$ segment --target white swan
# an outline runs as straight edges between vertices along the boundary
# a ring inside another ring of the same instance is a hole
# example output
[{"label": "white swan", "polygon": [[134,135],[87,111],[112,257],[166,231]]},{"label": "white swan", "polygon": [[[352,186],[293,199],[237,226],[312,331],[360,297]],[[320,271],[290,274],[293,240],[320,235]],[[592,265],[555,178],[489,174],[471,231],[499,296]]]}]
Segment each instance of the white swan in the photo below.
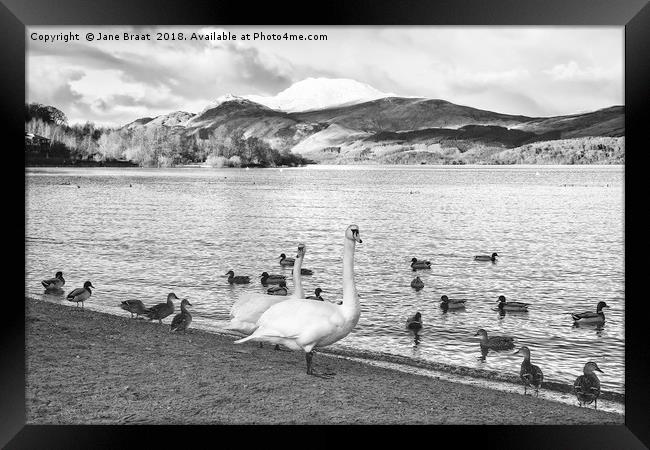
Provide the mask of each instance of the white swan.
[{"label": "white swan", "polygon": [[281,344],[292,350],[301,350],[305,352],[307,367],[307,374],[316,375],[312,369],[312,360],[315,348],[327,346],[347,336],[357,324],[360,314],[359,298],[354,281],[354,254],[356,242],[362,243],[359,234],[359,229],[357,225],[351,225],[345,230],[343,261],[343,303],[339,305],[330,302],[306,301],[295,299],[291,299],[274,305],[264,312],[257,323],[258,328],[249,336],[234,342],[242,343],[250,340]]},{"label": "white swan", "polygon": [[306,247],[303,243],[298,245],[298,253],[295,257],[293,279],[295,288],[293,294],[287,296],[283,296],[255,293],[243,294],[233,305],[230,312],[231,321],[224,329],[233,330],[248,335],[257,329],[257,322],[261,315],[270,307],[280,302],[294,298],[305,299],[305,294],[301,280],[301,268],[306,252]]}]

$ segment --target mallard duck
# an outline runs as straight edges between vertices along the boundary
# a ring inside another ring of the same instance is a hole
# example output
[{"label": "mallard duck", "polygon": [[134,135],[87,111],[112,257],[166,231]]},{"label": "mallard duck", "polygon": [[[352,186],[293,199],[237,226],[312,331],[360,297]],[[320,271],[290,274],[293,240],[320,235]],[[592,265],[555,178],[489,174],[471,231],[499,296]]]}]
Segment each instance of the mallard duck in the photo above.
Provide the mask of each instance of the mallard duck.
[{"label": "mallard duck", "polygon": [[409,317],[406,322],[406,328],[413,331],[418,331],[422,329],[422,323],[421,314],[420,312],[416,312],[413,316]]},{"label": "mallard duck", "polygon": [[262,272],[261,277],[261,283],[262,285],[273,284],[277,284],[281,281],[283,281],[287,278],[284,275],[270,274],[267,272]]},{"label": "mallard duck", "polygon": [[193,306],[187,299],[183,299],[180,306],[181,312],[174,317],[171,323],[170,332],[181,331],[185,333],[187,329],[190,325],[192,321],[192,317],[186,307],[188,305]]},{"label": "mallard duck", "polygon": [[514,338],[507,336],[496,336],[488,337],[487,331],[483,329],[479,329],[474,336],[481,336],[481,340],[480,345],[483,348],[497,350],[503,350],[512,349],[514,346]]},{"label": "mallard duck", "polygon": [[142,301],[133,299],[135,300],[128,300],[122,301],[120,306],[122,309],[131,313],[131,319],[135,313],[137,315],[135,316],[144,315],[147,310]]},{"label": "mallard duck", "polygon": [[90,288],[95,288],[90,281],[86,281],[83,286],[83,288],[79,288],[75,289],[68,294],[66,298],[67,300],[72,302],[76,302],[77,307],[80,301],[82,304],[82,309],[84,306],[84,302],[91,296],[92,292]]},{"label": "mallard duck", "polygon": [[600,394],[600,382],[594,371],[597,371],[603,373],[599,368],[596,363],[591,361],[586,363],[583,369],[583,375],[577,377],[574,383],[574,392],[579,402],[579,407],[594,402],[594,408],[597,409],[597,399]]},{"label": "mallard duck", "polygon": [[282,281],[280,281],[278,286],[274,286],[270,288],[267,290],[267,294],[272,295],[287,295],[288,291],[287,286],[286,288],[286,283],[283,279]]},{"label": "mallard duck", "polygon": [[525,390],[524,392],[525,396],[529,386],[535,389],[536,396],[538,396],[539,388],[541,387],[543,379],[543,371],[536,365],[531,364],[530,359],[530,351],[528,347],[522,346],[515,354],[519,354],[524,356],[524,359],[521,365],[520,373],[520,377],[524,385]]},{"label": "mallard duck", "polygon": [[172,292],[168,294],[166,303],[160,303],[153,306],[147,309],[144,314],[150,320],[158,320],[162,325],[162,319],[174,313],[174,305],[172,300],[176,300],[179,298]]},{"label": "mallard duck", "polygon": [[[362,242],[357,225],[349,225],[345,231],[343,255],[343,302],[341,306],[330,302],[308,301],[301,299],[290,299],[277,303],[265,311],[257,322],[258,328],[249,336],[233,342],[239,344],[250,340],[281,344],[292,350],[304,350],[307,366],[307,374],[315,376],[312,366],[314,349],[330,345],[346,337],[354,328],[358,322],[361,310],[358,296],[354,280],[354,257],[355,245]],[[329,377],[329,374],[319,376]]]},{"label": "mallard duck", "polygon": [[305,297],[308,299],[312,299],[315,300],[324,301],[324,300],[320,294],[324,291],[320,288],[316,288],[314,292],[316,294],[314,295]]},{"label": "mallard duck", "polygon": [[50,290],[61,289],[65,285],[65,281],[63,277],[63,273],[60,271],[55,273],[55,277],[50,279],[42,280],[41,283],[46,290]]},{"label": "mallard duck", "polygon": [[[301,268],[301,272],[300,270],[301,275],[313,275],[313,271],[309,269],[303,268]],[[292,270],[292,276],[293,274],[293,268]]]},{"label": "mallard duck", "polygon": [[294,258],[287,258],[285,254],[283,253],[281,253],[280,257],[280,261],[279,261],[282,266],[293,266],[295,261]]},{"label": "mallard duck", "polygon": [[416,276],[411,282],[411,287],[417,290],[422,289],[424,286],[424,284],[422,280],[421,280],[419,276]]},{"label": "mallard duck", "polygon": [[586,323],[591,324],[601,324],[605,322],[605,316],[602,310],[604,308],[609,308],[605,301],[600,301],[597,305],[596,312],[589,311],[580,313],[571,313],[573,319],[575,324],[582,324]]},{"label": "mallard duck", "polygon": [[474,256],[474,260],[479,261],[489,261],[496,262],[496,257],[500,256],[495,252],[490,256],[491,255],[480,255]]},{"label": "mallard duck", "polygon": [[419,269],[430,269],[432,264],[428,261],[422,260],[418,260],[418,259],[414,257],[411,261],[411,265],[412,269],[416,270]]},{"label": "mallard duck", "polygon": [[228,275],[228,282],[231,284],[245,284],[250,283],[250,277],[248,276],[236,276],[234,275],[234,271],[230,270],[224,275]]},{"label": "mallard duck", "polygon": [[514,301],[507,302],[505,296],[502,295],[498,297],[498,308],[503,311],[519,311],[523,312],[528,310],[529,303],[518,302]]},{"label": "mallard duck", "polygon": [[465,307],[465,304],[466,300],[462,299],[449,299],[447,295],[443,295],[442,294],[441,299],[440,307],[444,309],[460,309]]}]

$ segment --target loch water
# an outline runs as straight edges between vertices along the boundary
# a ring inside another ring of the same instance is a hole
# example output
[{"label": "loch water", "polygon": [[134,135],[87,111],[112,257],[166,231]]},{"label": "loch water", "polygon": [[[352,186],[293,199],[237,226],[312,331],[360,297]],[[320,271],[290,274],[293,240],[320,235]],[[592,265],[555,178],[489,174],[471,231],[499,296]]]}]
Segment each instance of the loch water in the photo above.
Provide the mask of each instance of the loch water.
[{"label": "loch water", "polygon": [[[285,274],[292,292],[291,269],[278,264],[281,252],[294,258],[299,242],[308,246],[303,266],[315,273],[302,278],[307,294],[320,286],[326,299],[342,298],[342,258],[344,230],[351,223],[358,224],[363,242],[355,247],[355,284],[360,295],[361,317],[352,333],[332,347],[359,349],[472,368],[517,374],[522,359],[511,351],[482,353],[475,332],[481,327],[489,333],[514,336],[516,345],[531,348],[532,362],[543,368],[546,380],[571,384],[588,360],[596,361],[604,373],[599,375],[604,390],[624,393],[624,166],[336,166],[312,165],[300,168],[242,169],[191,168],[156,169],[130,168],[26,168],[25,182],[25,295],[66,304],[64,294],[90,280],[96,288],[85,307],[128,316],[119,306],[121,300],[140,299],[147,305],[164,302],[169,291],[191,301],[195,327],[218,330],[228,319],[229,308],[243,292],[266,292],[259,280],[261,272]],[[608,302],[603,326],[574,326],[570,312],[594,311],[599,300]],[[499,294],[510,300],[531,303],[527,313],[499,313],[495,306]],[[63,294],[45,294],[40,281],[61,270],[66,280]],[[445,311],[438,306],[441,295],[468,300],[463,311]],[[417,337],[404,327],[407,318],[419,310],[425,326]],[[229,285],[225,272],[251,276],[250,285]],[[412,257],[431,261],[431,269],[414,272],[409,265]],[[473,255],[499,253],[496,263],[473,261]],[[425,286],[417,292],[409,284],[417,274]]]}]

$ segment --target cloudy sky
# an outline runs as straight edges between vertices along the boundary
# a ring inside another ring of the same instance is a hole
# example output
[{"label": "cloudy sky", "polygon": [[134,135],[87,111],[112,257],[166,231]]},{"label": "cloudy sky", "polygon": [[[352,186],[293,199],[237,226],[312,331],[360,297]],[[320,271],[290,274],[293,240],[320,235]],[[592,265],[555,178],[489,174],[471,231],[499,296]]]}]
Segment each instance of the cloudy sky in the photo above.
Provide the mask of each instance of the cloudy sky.
[{"label": "cloudy sky", "polygon": [[[383,92],[442,99],[455,103],[503,113],[542,116],[570,114],[624,104],[624,27],[450,27],[446,26],[342,27],[300,27],[286,26],[264,27],[53,27],[27,27],[26,101],[52,105],[62,110],[71,123],[91,121],[101,125],[122,125],[141,117],[150,117],[178,110],[197,112],[223,94],[272,96],[307,77],[348,78],[363,82]],[[156,41],[156,33],[213,33],[226,32],[237,35],[237,41]],[[240,35],[255,32],[282,34],[326,34],[327,41],[241,41]],[[152,41],[86,41],[85,36],[89,33],[150,33]],[[46,42],[32,37],[78,33],[81,40]]]}]

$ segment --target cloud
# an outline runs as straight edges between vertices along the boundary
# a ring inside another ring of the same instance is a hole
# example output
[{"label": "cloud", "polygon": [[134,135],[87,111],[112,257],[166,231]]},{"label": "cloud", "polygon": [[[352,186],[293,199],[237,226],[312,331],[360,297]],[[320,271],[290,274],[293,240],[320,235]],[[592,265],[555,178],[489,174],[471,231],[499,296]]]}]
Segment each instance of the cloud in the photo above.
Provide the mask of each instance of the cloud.
[{"label": "cloud", "polygon": [[549,69],[541,71],[549,76],[555,81],[586,81],[590,82],[607,81],[614,79],[617,74],[615,70],[592,66],[583,68],[577,62],[572,60],[567,63],[558,64]]}]

